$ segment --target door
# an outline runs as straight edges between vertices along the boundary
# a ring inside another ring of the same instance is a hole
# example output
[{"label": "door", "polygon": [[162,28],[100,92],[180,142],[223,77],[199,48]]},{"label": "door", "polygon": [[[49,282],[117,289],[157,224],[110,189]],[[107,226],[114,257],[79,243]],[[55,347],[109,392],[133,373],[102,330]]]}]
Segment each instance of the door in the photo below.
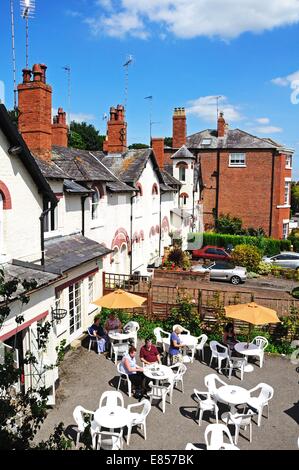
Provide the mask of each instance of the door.
[{"label": "door", "polygon": [[69,331],[70,335],[69,340],[71,342],[82,334],[82,280],[69,286]]},{"label": "door", "polygon": [[230,271],[226,263],[216,262],[214,266],[213,266],[211,270],[211,274],[210,278],[212,279],[223,280],[227,280],[228,278],[228,274]]},{"label": "door", "polygon": [[[5,362],[5,358],[7,354],[12,353],[13,357],[14,366],[17,370],[19,367],[19,354],[18,349],[16,349],[9,345],[2,342],[0,342],[0,363],[2,366]],[[13,386],[17,393],[21,392],[21,383],[19,379]]]}]

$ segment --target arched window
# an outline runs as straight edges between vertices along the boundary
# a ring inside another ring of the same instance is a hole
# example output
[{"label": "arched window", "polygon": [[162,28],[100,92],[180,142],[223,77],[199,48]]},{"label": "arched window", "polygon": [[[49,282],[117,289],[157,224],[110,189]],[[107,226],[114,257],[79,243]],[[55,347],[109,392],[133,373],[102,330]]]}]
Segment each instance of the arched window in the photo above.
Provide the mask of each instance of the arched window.
[{"label": "arched window", "polygon": [[179,168],[179,180],[183,182],[187,181],[186,180],[186,171],[188,168],[188,164],[184,162],[180,162],[176,164],[176,168]]},{"label": "arched window", "polygon": [[189,197],[190,196],[186,193],[181,193],[179,197],[180,202],[180,206],[185,206],[187,204],[187,200]]},{"label": "arched window", "polygon": [[136,185],[136,189],[138,189],[138,194],[139,196],[143,196],[143,189],[141,183],[138,182]]},{"label": "arched window", "polygon": [[154,183],[152,187],[152,195],[155,196],[159,194],[159,192],[158,187],[156,183]]},{"label": "arched window", "polygon": [[92,194],[91,207],[91,212],[92,220],[94,220],[98,219],[98,209],[100,198],[100,193],[98,188],[96,186],[94,189],[93,187],[94,193]]}]

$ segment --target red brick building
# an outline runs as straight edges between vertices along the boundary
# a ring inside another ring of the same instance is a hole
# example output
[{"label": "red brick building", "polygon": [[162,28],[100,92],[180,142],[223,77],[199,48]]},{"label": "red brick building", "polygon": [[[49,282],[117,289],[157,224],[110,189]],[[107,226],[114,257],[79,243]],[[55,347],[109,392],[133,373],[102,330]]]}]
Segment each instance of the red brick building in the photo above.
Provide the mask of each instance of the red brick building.
[{"label": "red brick building", "polygon": [[167,166],[171,156],[178,147],[185,145],[196,156],[201,176],[201,196],[203,204],[203,219],[205,231],[214,227],[215,218],[223,214],[229,213],[242,219],[244,227],[262,227],[267,235],[277,238],[282,238],[287,236],[289,232],[290,206],[290,187],[291,183],[293,151],[270,139],[257,137],[239,129],[229,129],[221,112],[216,130],[208,129],[186,137],[186,117],[184,108],[176,108],[173,117],[173,149],[165,149],[165,166]]}]

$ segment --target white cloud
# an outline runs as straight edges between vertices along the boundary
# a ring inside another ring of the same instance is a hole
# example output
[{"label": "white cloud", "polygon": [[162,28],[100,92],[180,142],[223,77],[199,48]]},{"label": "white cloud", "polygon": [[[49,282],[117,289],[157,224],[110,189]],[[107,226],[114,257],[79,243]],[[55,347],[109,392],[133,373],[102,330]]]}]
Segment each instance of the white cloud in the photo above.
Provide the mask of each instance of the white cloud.
[{"label": "white cloud", "polygon": [[171,33],[180,38],[192,38],[200,36],[219,37],[226,40],[235,38],[245,32],[257,33],[277,27],[289,25],[299,22],[299,0],[175,0],[120,0],[116,1],[110,0],[97,0],[97,5],[101,8],[101,12],[98,16],[94,16],[88,20],[93,32],[99,34],[103,32],[111,36],[122,37],[127,34],[144,38],[148,37],[152,25],[157,24],[163,27],[165,31]]},{"label": "white cloud", "polygon": [[[216,122],[217,107],[216,106],[216,96],[204,96],[206,97],[201,97],[194,100],[190,100],[186,109],[187,114],[192,114],[209,122]],[[221,96],[219,99],[219,110],[222,111],[227,122],[236,122],[244,119],[240,112],[239,107],[229,104],[227,97]]]},{"label": "white cloud", "polygon": [[295,72],[283,77],[278,77],[271,80],[272,83],[279,86],[291,86],[292,82],[296,81],[294,80],[299,80],[299,70]]},{"label": "white cloud", "polygon": [[[70,116],[71,120],[71,121],[80,122],[89,122],[94,120],[95,118],[96,117],[92,114],[84,113],[72,113],[72,111]],[[52,108],[52,116],[53,116],[57,115],[58,109],[56,108]],[[67,123],[68,121],[68,112],[67,114]]]},{"label": "white cloud", "polygon": [[270,123],[270,119],[265,117],[266,118],[257,118],[256,121],[257,122],[260,124],[268,124]]},{"label": "white cloud", "polygon": [[283,129],[279,127],[268,125],[270,126],[264,126],[256,127],[254,130],[259,133],[264,134],[270,134],[279,133],[283,132]]},{"label": "white cloud", "polygon": [[5,87],[4,82],[0,80],[0,103],[6,104],[5,103]]}]

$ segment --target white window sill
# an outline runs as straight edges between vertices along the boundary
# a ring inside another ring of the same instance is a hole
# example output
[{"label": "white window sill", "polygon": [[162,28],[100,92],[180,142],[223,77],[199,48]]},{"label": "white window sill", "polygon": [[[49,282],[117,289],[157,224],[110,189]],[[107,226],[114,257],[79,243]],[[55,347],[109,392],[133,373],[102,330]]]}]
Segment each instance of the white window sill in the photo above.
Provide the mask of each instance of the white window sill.
[{"label": "white window sill", "polygon": [[277,207],[278,209],[283,208],[290,208],[291,206],[286,204],[284,205],[277,205]]},{"label": "white window sill", "polygon": [[44,237],[45,239],[49,239],[53,237],[61,236],[62,235],[62,231],[60,230],[53,230],[55,231],[44,232]]},{"label": "white window sill", "polygon": [[293,168],[294,167],[286,166],[285,169],[292,170]]},{"label": "white window sill", "polygon": [[229,164],[229,167],[234,168],[245,168],[248,166],[245,164]]}]

